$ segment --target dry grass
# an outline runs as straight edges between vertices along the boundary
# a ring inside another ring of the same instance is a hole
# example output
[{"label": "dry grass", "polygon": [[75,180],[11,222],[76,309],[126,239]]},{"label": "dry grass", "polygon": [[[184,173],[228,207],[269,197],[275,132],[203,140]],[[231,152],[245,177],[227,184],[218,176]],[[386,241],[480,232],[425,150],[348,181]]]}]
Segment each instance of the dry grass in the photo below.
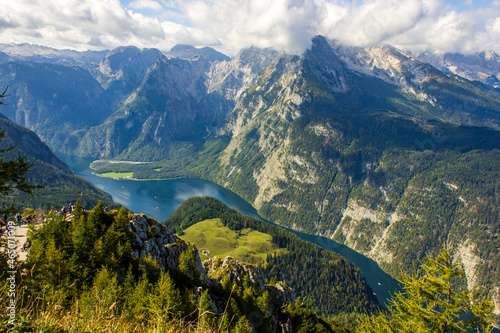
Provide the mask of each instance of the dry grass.
[{"label": "dry grass", "polygon": [[73,302],[72,306],[68,309],[62,305],[65,298],[63,294],[51,297],[56,301],[48,302],[41,298],[31,299],[24,291],[24,287],[18,288],[18,299],[16,305],[16,316],[15,325],[10,324],[6,315],[6,309],[11,299],[7,295],[8,283],[2,283],[0,290],[0,307],[1,311],[0,332],[28,332],[32,333],[65,332],[71,333],[94,332],[107,332],[128,333],[137,332],[160,333],[220,333],[220,328],[212,327],[205,322],[203,315],[199,316],[196,320],[190,321],[179,316],[171,316],[174,318],[156,318],[147,322],[133,321],[127,313],[116,314],[115,303],[110,307],[97,306],[91,316],[82,316],[77,301]]}]

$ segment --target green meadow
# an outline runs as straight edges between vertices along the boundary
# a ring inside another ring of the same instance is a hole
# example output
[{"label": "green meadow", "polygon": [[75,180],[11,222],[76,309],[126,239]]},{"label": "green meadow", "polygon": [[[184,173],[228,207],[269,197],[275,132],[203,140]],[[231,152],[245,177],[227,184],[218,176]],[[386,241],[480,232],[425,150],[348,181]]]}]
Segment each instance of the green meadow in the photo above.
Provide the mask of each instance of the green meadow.
[{"label": "green meadow", "polygon": [[133,174],[133,172],[109,172],[105,173],[102,173],[98,174],[99,176],[111,178],[132,178]]},{"label": "green meadow", "polygon": [[210,251],[209,257],[215,256],[220,257],[231,256],[238,260],[257,265],[261,264],[265,264],[266,258],[268,254],[278,254],[287,253],[286,249],[280,249],[276,244],[272,243],[272,236],[264,233],[247,228],[238,231],[234,231],[224,226],[219,218],[215,218],[202,221],[191,226],[185,230],[182,238],[187,241],[195,244],[199,251],[202,260],[206,259],[206,256],[202,254],[202,250],[206,250]]}]

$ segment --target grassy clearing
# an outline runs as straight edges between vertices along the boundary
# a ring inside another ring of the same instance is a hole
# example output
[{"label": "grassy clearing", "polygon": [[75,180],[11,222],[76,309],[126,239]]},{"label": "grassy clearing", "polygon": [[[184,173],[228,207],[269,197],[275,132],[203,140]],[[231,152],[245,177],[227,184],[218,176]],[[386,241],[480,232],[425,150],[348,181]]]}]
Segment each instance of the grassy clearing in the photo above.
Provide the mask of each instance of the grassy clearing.
[{"label": "grassy clearing", "polygon": [[210,250],[210,257],[216,256],[220,257],[231,256],[238,260],[244,261],[253,264],[264,264],[268,254],[281,253],[285,253],[287,249],[280,249],[277,245],[272,243],[272,236],[267,234],[250,229],[243,229],[239,231],[233,231],[223,225],[220,219],[211,219],[200,222],[186,229],[181,237],[185,240],[189,242],[195,243],[200,252],[200,257],[204,260],[205,256],[201,252],[203,250]]},{"label": "grassy clearing", "polygon": [[98,174],[99,176],[111,178],[132,178],[133,174],[133,172],[106,172],[108,173],[104,173]]}]

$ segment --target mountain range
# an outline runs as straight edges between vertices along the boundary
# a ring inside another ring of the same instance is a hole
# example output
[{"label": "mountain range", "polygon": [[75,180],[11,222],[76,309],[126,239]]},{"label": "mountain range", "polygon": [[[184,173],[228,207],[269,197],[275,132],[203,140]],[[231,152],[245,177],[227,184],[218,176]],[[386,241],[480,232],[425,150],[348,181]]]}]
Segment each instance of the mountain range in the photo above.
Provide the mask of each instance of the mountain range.
[{"label": "mountain range", "polygon": [[0,46],[0,85],[9,87],[10,96],[2,112],[14,121],[35,131],[52,149],[84,157],[154,162],[140,165],[100,163],[93,165],[97,172],[134,172],[134,178],[198,177],[213,181],[234,191],[254,205],[262,216],[278,224],[300,231],[330,238],[372,258],[395,278],[401,270],[410,271],[415,261],[441,249],[441,242],[449,245],[456,260],[464,264],[469,288],[484,286],[491,292],[496,304],[500,305],[500,241],[498,237],[500,226],[500,91],[498,87],[498,55],[487,51],[470,56],[453,54],[441,55],[430,52],[416,56],[388,45],[361,48],[349,46],[317,36],[310,47],[301,57],[268,49],[248,48],[229,58],[212,49],[177,46],[169,52],[131,47],[123,47],[104,52],[59,51],[31,45]]}]

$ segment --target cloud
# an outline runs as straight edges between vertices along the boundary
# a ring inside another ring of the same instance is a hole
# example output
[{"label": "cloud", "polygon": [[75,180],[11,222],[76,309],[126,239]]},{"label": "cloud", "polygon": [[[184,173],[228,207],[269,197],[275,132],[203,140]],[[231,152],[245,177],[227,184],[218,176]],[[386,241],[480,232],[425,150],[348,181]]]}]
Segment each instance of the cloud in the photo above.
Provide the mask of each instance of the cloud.
[{"label": "cloud", "polygon": [[302,53],[310,44],[311,38],[316,34],[318,18],[322,16],[321,7],[316,1],[300,0],[224,0],[216,1],[189,0],[180,2],[180,7],[188,19],[193,25],[210,34],[217,37],[229,53],[233,53],[244,47],[252,46],[265,47],[272,47],[279,50],[285,50],[291,53]]},{"label": "cloud", "polygon": [[488,48],[500,52],[500,20],[500,1],[495,1],[476,8],[472,5],[455,7],[440,0],[362,0],[358,1],[336,0],[275,0],[271,2],[259,0],[183,0],[179,7],[189,21],[196,27],[219,40],[223,50],[231,54],[243,47],[254,46],[273,48],[299,54],[309,47],[311,38],[318,34],[355,46],[368,46],[383,43],[390,43],[408,50],[418,52],[431,48],[443,52],[459,52],[470,53]]},{"label": "cloud", "polygon": [[452,10],[435,0],[428,0],[426,5],[427,9],[426,14],[414,27],[403,34],[393,36],[389,41],[393,44],[402,48],[417,52],[431,49],[443,52],[451,52],[472,53],[487,49],[491,49],[500,52],[500,35],[495,35],[496,28],[494,23],[500,15],[500,2],[492,3],[487,7],[482,7],[478,9],[470,8],[463,11],[458,11]]},{"label": "cloud", "polygon": [[319,34],[353,45],[364,46],[386,43],[417,52],[431,48],[444,52],[452,51],[473,52],[485,49],[493,49],[500,53],[500,1],[482,2],[482,6],[453,6],[450,1],[438,0],[255,0],[133,0],[126,6],[117,0],[46,0],[14,1],[0,0],[0,37],[3,42],[28,42],[60,48],[87,49],[113,48],[122,45],[135,45],[139,47],[154,47],[166,50],[177,44],[189,44],[197,46],[212,46],[232,56],[241,49],[249,46],[268,47],[293,53],[300,54],[309,47],[313,36]]},{"label": "cloud", "polygon": [[127,10],[118,0],[88,0],[84,1],[74,0],[52,0],[48,1],[40,0],[31,0],[33,1],[19,2],[7,1],[0,6],[0,15],[5,21],[17,23],[15,27],[3,29],[0,35],[4,42],[28,42],[57,47],[64,47],[78,49],[87,49],[99,44],[95,42],[99,40],[104,47],[113,47],[121,45],[134,44],[142,46],[158,43],[165,35],[161,23],[155,18],[149,18]]},{"label": "cloud", "polygon": [[129,9],[130,8],[137,9],[149,9],[160,12],[163,11],[163,6],[159,3],[155,1],[149,0],[135,0],[128,4]]},{"label": "cloud", "polygon": [[495,39],[500,40],[500,18],[496,18],[496,19],[489,22],[488,27],[488,31]]},{"label": "cloud", "polygon": [[396,35],[402,34],[415,26],[424,15],[424,5],[421,0],[411,0],[403,2],[396,0],[381,0],[377,1],[363,1],[365,2],[346,5],[339,10],[339,6],[326,3],[325,6],[329,13],[329,16],[332,21],[325,21],[322,25],[323,34],[327,36],[352,45],[363,46],[371,45],[380,43]]}]

